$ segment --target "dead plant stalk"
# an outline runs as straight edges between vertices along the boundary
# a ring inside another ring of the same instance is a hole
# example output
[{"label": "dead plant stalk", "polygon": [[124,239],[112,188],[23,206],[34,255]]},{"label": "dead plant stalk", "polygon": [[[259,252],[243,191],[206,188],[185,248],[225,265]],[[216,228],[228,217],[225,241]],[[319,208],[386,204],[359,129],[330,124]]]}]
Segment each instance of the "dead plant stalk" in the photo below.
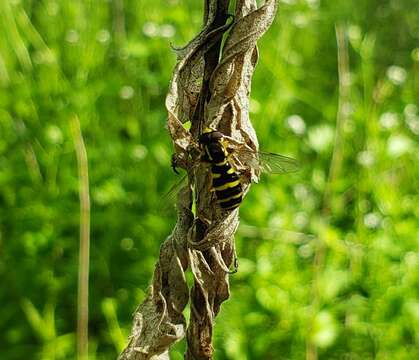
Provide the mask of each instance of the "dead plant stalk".
[{"label": "dead plant stalk", "polygon": [[[189,183],[179,192],[177,204],[178,214],[177,223],[172,233],[161,246],[159,259],[156,265],[152,284],[144,301],[135,312],[132,330],[127,346],[120,355],[119,360],[130,360],[167,359],[169,346],[187,336],[186,360],[213,360],[212,334],[214,319],[220,310],[221,303],[229,298],[229,270],[235,255],[234,235],[239,224],[238,209],[227,214],[218,208],[213,196],[208,190],[208,172],[204,166],[191,166],[189,147],[196,142],[197,137],[204,127],[214,128],[257,151],[258,144],[255,132],[249,118],[249,98],[252,75],[258,59],[257,41],[271,25],[277,10],[277,0],[268,0],[258,8],[255,0],[237,0],[234,16],[228,16],[229,0],[204,0],[204,25],[199,34],[185,47],[176,49],[177,60],[166,100],[168,115],[167,125],[174,145],[176,157],[188,173]],[[192,271],[194,282],[190,294],[184,273],[188,268]],[[188,326],[182,312],[190,299],[191,316]],[[251,179],[257,179],[258,174],[252,168],[248,179],[244,184],[244,192],[248,190]],[[183,126],[189,119],[192,123],[191,132]],[[191,209],[194,200],[196,210],[194,214]]]}]

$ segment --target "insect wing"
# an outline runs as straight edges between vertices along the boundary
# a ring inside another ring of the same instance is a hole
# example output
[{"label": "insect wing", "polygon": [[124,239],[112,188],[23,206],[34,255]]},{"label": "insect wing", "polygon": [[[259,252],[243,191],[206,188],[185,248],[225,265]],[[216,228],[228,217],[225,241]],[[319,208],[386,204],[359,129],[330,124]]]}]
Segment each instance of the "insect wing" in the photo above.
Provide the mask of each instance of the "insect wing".
[{"label": "insect wing", "polygon": [[259,159],[259,163],[262,171],[269,173],[276,174],[295,172],[299,170],[299,165],[297,161],[293,158],[278,154],[265,152],[258,152]]},{"label": "insect wing", "polygon": [[244,164],[256,169],[256,170],[267,173],[276,174],[280,174],[293,172],[298,171],[299,165],[297,161],[293,158],[278,154],[274,153],[264,152],[257,152],[249,150],[242,150],[240,155],[240,159],[244,162]]},{"label": "insect wing", "polygon": [[160,203],[160,208],[167,209],[172,205],[175,204],[177,195],[179,192],[187,183],[188,178],[186,174],[180,179],[180,180],[171,186],[171,187],[165,195],[161,198]]}]

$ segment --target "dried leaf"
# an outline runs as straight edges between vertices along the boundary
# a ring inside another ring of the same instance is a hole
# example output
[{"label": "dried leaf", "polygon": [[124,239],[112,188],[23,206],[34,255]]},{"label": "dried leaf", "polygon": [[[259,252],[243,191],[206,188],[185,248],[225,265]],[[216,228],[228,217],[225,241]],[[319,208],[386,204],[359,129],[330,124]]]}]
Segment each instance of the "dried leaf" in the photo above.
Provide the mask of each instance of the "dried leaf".
[{"label": "dried leaf", "polygon": [[[178,195],[178,221],[174,230],[161,247],[159,261],[156,266],[152,284],[146,299],[135,312],[132,331],[128,346],[120,356],[120,360],[145,359],[166,360],[169,346],[184,336],[186,324],[182,312],[190,297],[191,303],[191,319],[187,330],[188,348],[185,356],[187,360],[212,359],[213,352],[212,341],[213,322],[220,309],[221,303],[229,298],[229,269],[235,258],[234,235],[239,224],[238,209],[228,213],[218,208],[213,194],[209,190],[209,174],[205,165],[187,166],[189,183],[194,185],[196,196],[196,216],[191,213],[192,194],[190,185],[183,188]],[[184,160],[188,158],[188,148],[195,143],[192,135],[183,125],[187,120],[192,121],[198,104],[202,104],[204,125],[216,128],[247,148],[257,150],[258,146],[256,135],[249,118],[249,95],[252,75],[258,58],[256,43],[272,23],[277,7],[278,0],[269,0],[258,9],[255,0],[237,0],[234,23],[214,27],[222,4],[225,11],[228,0],[207,0],[205,8],[205,27],[187,46],[175,50],[178,58],[166,100],[168,115],[167,125],[177,154]],[[211,75],[208,89],[203,85],[206,55],[218,47],[221,38],[231,24],[231,29],[226,37],[220,62]],[[194,277],[194,284],[189,297],[184,273],[189,265]],[[250,176],[245,186],[246,192],[250,184]],[[253,172],[252,177],[257,179],[257,174]]]},{"label": "dried leaf", "polygon": [[[153,280],[146,299],[135,312],[133,325],[128,345],[118,359],[125,360],[125,359],[146,360],[151,359],[155,356],[159,356],[155,359],[163,360],[159,355],[163,353],[175,342],[183,338],[185,334],[186,322],[182,312],[189,299],[188,289],[184,272],[187,266],[186,239],[186,234],[192,223],[192,214],[187,207],[181,207],[178,213],[178,222],[173,232],[162,245],[160,252],[160,257],[155,269]],[[184,188],[179,195],[179,204],[186,204],[188,200],[189,189]]]}]

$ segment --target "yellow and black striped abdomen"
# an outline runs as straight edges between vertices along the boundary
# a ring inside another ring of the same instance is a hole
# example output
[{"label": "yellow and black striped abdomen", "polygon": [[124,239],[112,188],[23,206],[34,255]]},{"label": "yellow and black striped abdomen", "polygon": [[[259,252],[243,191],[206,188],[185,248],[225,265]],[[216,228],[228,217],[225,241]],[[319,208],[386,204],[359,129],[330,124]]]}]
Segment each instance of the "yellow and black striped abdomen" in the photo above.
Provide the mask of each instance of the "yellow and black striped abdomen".
[{"label": "yellow and black striped abdomen", "polygon": [[212,178],[212,185],[215,191],[218,203],[220,207],[226,210],[232,210],[238,207],[242,200],[242,187],[239,176],[234,170],[226,160],[221,163],[217,164],[212,164],[211,168]]}]

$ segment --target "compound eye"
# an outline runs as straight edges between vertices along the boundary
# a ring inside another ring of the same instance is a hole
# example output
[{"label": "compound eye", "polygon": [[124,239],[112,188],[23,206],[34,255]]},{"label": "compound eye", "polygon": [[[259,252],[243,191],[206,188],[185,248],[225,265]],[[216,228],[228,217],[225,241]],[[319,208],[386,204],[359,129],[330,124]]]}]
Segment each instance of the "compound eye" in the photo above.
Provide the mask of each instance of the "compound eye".
[{"label": "compound eye", "polygon": [[223,137],[222,133],[218,131],[214,131],[212,134],[212,139],[216,141],[218,141],[222,139]]}]

